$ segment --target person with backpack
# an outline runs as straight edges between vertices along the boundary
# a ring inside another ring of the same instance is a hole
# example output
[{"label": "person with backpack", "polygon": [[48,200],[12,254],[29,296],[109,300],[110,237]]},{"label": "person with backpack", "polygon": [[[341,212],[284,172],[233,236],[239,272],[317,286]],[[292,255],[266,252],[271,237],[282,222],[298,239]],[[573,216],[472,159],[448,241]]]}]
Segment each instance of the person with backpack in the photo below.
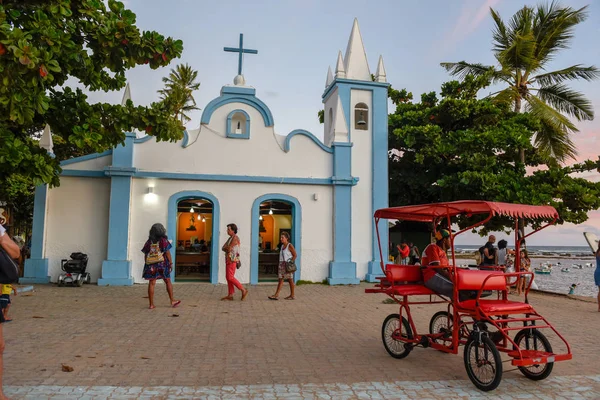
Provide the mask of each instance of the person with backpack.
[{"label": "person with backpack", "polygon": [[172,261],[170,251],[172,246],[167,237],[165,228],[161,223],[156,223],[150,228],[149,237],[141,251],[145,254],[145,263],[143,271],[143,278],[149,281],[148,291],[149,305],[149,309],[154,309],[154,292],[157,279],[161,279],[165,282],[171,305],[174,308],[181,304],[181,300],[175,300],[173,294],[173,288],[170,276],[172,269]]}]

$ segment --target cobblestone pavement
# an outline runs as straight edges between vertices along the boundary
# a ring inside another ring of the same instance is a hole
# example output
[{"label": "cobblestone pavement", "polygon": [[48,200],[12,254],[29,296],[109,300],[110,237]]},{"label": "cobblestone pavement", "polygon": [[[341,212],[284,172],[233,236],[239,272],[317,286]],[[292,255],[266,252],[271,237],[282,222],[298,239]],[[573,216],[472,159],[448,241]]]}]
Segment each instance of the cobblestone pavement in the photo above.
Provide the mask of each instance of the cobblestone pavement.
[{"label": "cobblestone pavement", "polygon": [[349,384],[304,384],[246,385],[199,387],[160,386],[154,387],[76,386],[56,386],[10,387],[5,391],[14,399],[38,399],[43,398],[72,400],[77,399],[104,399],[108,398],[127,399],[187,399],[191,398],[208,399],[333,399],[337,400],[350,399],[485,399],[562,399],[566,400],[597,399],[600,395],[600,375],[591,377],[574,376],[549,378],[545,380],[541,391],[538,384],[520,379],[506,379],[498,389],[490,393],[483,393],[475,389],[468,381],[425,381],[367,382]]},{"label": "cobblestone pavement", "polygon": [[[462,351],[456,356],[418,347],[404,360],[392,359],[381,344],[381,324],[386,316],[397,311],[397,306],[383,303],[385,296],[363,293],[368,284],[351,287],[332,287],[321,285],[304,285],[297,288],[297,301],[271,301],[266,298],[275,291],[273,286],[252,286],[247,301],[222,302],[218,300],[226,294],[226,285],[175,284],[175,295],[184,302],[176,309],[168,307],[168,298],[162,285],[157,287],[156,310],[147,310],[146,285],[127,287],[102,287],[92,286],[59,288],[52,285],[36,285],[36,291],[14,297],[10,312],[14,321],[3,325],[6,343],[4,383],[6,390],[13,398],[43,398],[52,394],[60,398],[179,398],[187,397],[230,398],[328,398],[379,398],[444,398],[483,396],[468,380],[463,363]],[[558,328],[572,346],[574,360],[556,363],[551,377],[541,382],[530,381],[506,364],[502,383],[493,395],[509,395],[515,398],[600,398],[600,339],[600,316],[594,304],[551,295],[532,294],[529,301]],[[412,308],[418,330],[427,330],[430,317],[443,306],[419,305]],[[555,351],[560,351],[560,341],[549,335]],[[73,368],[73,372],[62,372],[62,364]]]}]

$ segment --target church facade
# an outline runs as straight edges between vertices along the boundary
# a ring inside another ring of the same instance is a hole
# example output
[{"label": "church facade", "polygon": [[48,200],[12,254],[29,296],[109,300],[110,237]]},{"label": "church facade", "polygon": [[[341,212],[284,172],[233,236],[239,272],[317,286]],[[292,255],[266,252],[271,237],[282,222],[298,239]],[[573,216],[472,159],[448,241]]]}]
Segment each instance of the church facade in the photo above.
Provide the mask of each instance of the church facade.
[{"label": "church facade", "polygon": [[[22,283],[55,283],[61,272],[61,261],[77,250],[88,255],[88,271],[98,285],[129,285],[142,282],[143,256],[141,250],[153,223],[163,223],[173,244],[174,282],[193,277],[213,283],[225,283],[225,263],[221,247],[227,238],[226,225],[235,222],[241,242],[241,266],[236,275],[240,281],[255,284],[272,279],[278,260],[277,246],[281,232],[288,232],[298,254],[296,280],[321,281],[325,279],[331,284],[355,284],[364,279],[372,281],[379,272],[379,250],[372,216],[375,210],[388,205],[388,182],[387,161],[388,141],[387,82],[381,56],[373,81],[358,24],[355,19],[345,55],[339,52],[334,75],[329,69],[322,99],[324,106],[324,142],[301,128],[284,136],[276,133],[274,117],[266,104],[256,96],[256,89],[246,85],[241,63],[242,52],[257,52],[243,49],[241,36],[239,49],[224,49],[240,53],[239,70],[233,85],[223,85],[220,95],[204,106],[199,129],[185,131],[182,141],[157,143],[153,137],[128,134],[124,144],[108,151],[63,161],[60,188],[36,187],[31,259],[27,259]],[[387,226],[382,221],[383,258],[387,258]],[[42,141],[51,152],[51,139],[49,129]]]}]

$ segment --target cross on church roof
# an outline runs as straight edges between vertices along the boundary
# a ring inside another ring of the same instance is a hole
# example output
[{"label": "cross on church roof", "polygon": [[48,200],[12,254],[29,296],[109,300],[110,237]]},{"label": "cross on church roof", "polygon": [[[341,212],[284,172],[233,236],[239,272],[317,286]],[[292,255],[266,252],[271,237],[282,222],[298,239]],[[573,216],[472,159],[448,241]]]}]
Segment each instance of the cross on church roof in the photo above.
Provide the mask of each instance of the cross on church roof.
[{"label": "cross on church roof", "polygon": [[243,53],[254,54],[258,54],[258,50],[244,49],[243,46],[243,34],[240,34],[239,48],[224,47],[224,51],[227,52],[235,52],[239,53],[238,70],[238,75],[242,75],[242,73]]}]

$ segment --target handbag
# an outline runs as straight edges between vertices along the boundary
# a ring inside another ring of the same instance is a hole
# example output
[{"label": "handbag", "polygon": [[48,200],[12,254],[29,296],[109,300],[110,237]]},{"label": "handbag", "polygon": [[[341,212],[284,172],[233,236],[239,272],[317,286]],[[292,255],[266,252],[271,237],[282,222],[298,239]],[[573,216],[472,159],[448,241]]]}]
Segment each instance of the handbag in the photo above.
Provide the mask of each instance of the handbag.
[{"label": "handbag", "polygon": [[291,259],[287,261],[285,265],[286,271],[288,273],[292,273],[296,272],[297,268],[297,267],[294,260],[292,259]]},{"label": "handbag", "polygon": [[241,261],[238,259],[236,262],[236,269],[240,269],[242,265]]},{"label": "handbag", "polygon": [[0,284],[10,284],[18,282],[19,278],[19,267],[15,262],[1,246],[0,248]]}]

